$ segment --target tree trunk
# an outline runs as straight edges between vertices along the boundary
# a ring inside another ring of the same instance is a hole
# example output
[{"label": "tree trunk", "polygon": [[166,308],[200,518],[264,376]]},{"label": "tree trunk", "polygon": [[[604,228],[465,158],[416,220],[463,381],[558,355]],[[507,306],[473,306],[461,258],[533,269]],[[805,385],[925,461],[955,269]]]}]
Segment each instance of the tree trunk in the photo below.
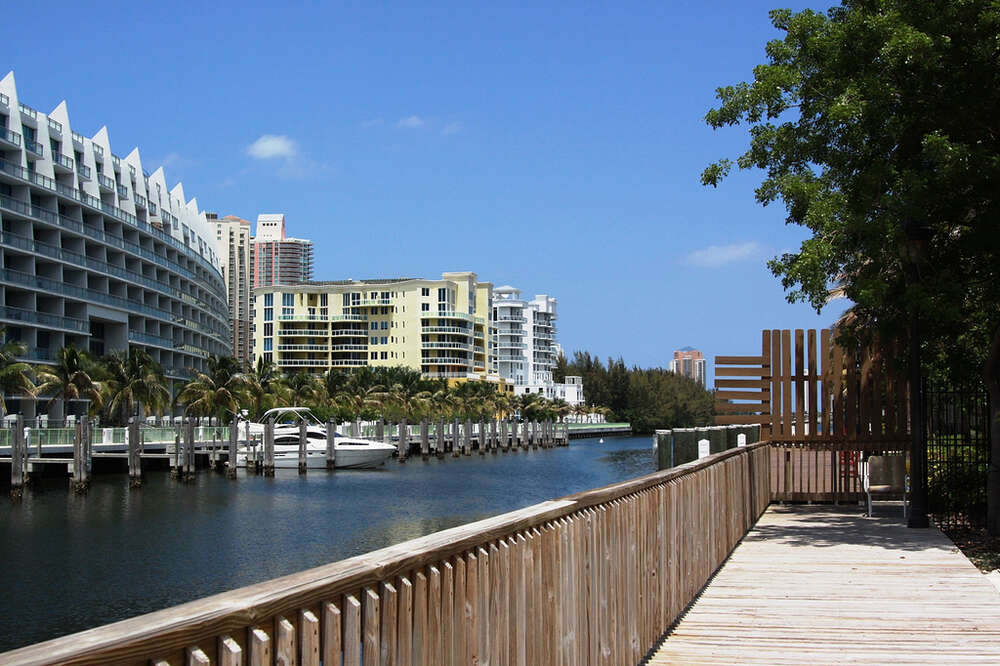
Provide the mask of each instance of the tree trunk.
[{"label": "tree trunk", "polygon": [[983,375],[990,401],[990,414],[991,460],[988,473],[987,488],[987,527],[989,535],[1000,536],[1000,326],[994,333],[989,355],[986,362]]}]

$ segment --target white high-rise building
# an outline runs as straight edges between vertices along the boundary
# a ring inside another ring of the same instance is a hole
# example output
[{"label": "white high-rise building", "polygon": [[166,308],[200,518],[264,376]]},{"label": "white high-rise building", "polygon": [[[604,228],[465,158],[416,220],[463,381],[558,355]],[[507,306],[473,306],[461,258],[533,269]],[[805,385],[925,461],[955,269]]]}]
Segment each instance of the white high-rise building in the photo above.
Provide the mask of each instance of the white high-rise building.
[{"label": "white high-rise building", "polygon": [[222,269],[227,288],[229,312],[232,335],[233,356],[242,362],[250,362],[251,358],[252,331],[251,280],[250,270],[251,258],[251,223],[232,214],[219,219],[215,213],[209,213],[209,222],[215,224],[217,232],[216,236]]},{"label": "white high-rise building", "polygon": [[493,308],[492,339],[494,372],[505,380],[514,384],[515,394],[539,393],[550,399],[563,399],[572,404],[578,404],[583,401],[582,381],[575,377],[573,387],[554,383],[552,374],[559,352],[556,336],[557,300],[542,293],[529,301],[523,300],[520,289],[507,285],[493,289]]},{"label": "white high-rise building", "polygon": [[22,340],[29,349],[24,361],[50,362],[59,348],[70,345],[101,355],[135,346],[146,349],[162,366],[168,379],[185,379],[212,354],[228,354],[231,346],[225,287],[216,248],[216,233],[194,199],[188,200],[180,183],[169,188],[162,167],[148,174],[135,147],[122,158],[113,151],[106,126],[89,138],[72,129],[65,101],[46,114],[19,101],[13,71],[0,80],[0,323],[6,326],[8,338]]}]

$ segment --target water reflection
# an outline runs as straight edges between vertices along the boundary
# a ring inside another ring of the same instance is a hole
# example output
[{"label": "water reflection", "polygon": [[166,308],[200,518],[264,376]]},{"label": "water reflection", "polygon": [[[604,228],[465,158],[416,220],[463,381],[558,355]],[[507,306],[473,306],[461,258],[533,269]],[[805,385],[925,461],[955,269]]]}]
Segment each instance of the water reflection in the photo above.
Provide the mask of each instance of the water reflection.
[{"label": "water reflection", "polygon": [[6,572],[0,615],[9,631],[0,632],[0,651],[124,618],[333,561],[549,499],[655,471],[655,462],[647,437],[574,440],[569,448],[429,460],[414,458],[402,465],[392,461],[380,472],[345,471],[312,473],[301,477],[293,470],[280,470],[274,479],[242,476],[235,482],[205,471],[189,485],[172,481],[166,472],[147,473],[142,489],[129,492],[124,474],[95,477],[88,495],[81,497],[68,492],[65,479],[45,479],[41,491],[30,490],[18,506],[0,500],[0,559]]}]

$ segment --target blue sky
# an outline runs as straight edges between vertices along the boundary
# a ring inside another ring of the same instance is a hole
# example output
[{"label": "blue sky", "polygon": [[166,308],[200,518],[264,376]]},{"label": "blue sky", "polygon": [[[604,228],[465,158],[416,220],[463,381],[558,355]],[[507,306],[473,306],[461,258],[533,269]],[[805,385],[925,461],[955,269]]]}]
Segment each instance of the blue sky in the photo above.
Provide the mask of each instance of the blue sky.
[{"label": "blue sky", "polygon": [[828,3],[744,2],[544,3],[227,3],[17,3],[6,9],[1,65],[15,71],[21,101],[47,112],[66,98],[74,130],[90,136],[106,123],[114,150],[123,156],[138,144],[147,170],[164,164],[169,184],[180,180],[203,209],[255,220],[258,213],[286,213],[290,235],[316,240],[316,279],[412,276],[435,277],[447,270],[474,270],[484,279],[559,298],[559,339],[567,351],[585,350],[644,366],[666,365],[673,350],[689,344],[713,355],[757,352],[761,328],[827,327],[846,306],[835,303],[818,316],[805,305],[789,305],[763,262],[774,254],[798,247],[803,231],[785,226],[783,207],[760,208],[752,198],[759,174],[737,174],[717,190],[700,186],[699,173],[711,160],[740,153],[748,143],[745,128],[714,132],[702,121],[718,86],[746,80],[775,32],[767,18],[768,9],[779,6],[827,8]]}]

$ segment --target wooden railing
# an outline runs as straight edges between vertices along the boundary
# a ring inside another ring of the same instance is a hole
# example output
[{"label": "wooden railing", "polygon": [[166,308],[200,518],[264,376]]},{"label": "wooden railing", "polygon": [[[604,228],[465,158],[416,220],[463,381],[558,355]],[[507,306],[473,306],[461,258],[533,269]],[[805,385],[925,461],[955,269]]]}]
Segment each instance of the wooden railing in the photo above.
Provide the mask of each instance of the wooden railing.
[{"label": "wooden railing", "polygon": [[634,664],[655,644],[757,519],[771,499],[769,446],[755,444],[718,453],[687,465],[532,506],[324,566],[2,654],[0,662],[35,664],[132,663],[177,664],[412,664]]}]

